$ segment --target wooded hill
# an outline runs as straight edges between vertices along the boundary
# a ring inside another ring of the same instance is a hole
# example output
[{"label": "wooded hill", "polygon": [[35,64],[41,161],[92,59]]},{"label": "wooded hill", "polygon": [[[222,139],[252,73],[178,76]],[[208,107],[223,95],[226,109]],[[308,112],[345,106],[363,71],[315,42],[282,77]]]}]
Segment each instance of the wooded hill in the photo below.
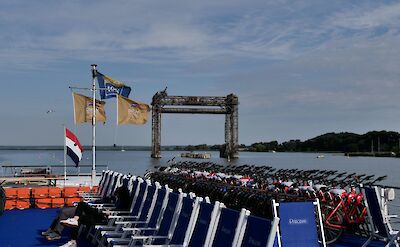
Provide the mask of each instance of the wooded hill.
[{"label": "wooded hill", "polygon": [[248,147],[248,151],[264,152],[267,151],[280,151],[303,152],[372,152],[392,152],[399,153],[400,135],[398,132],[388,131],[372,131],[364,134],[358,134],[346,132],[338,133],[327,133],[305,141],[296,140],[292,140],[281,143],[276,141],[266,142],[261,142],[252,144]]}]

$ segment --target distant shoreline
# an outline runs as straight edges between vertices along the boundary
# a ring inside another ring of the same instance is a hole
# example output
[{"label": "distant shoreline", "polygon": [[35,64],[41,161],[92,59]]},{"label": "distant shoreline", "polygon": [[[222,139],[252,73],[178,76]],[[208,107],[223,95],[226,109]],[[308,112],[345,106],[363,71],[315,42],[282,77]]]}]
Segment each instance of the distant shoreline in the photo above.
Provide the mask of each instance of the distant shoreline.
[{"label": "distant shoreline", "polygon": [[[0,150],[25,150],[29,151],[40,150],[63,150],[65,146],[0,146]],[[142,146],[115,146],[117,147],[111,146],[96,146],[96,150],[109,151],[119,151],[123,150],[130,151],[150,151],[152,147]],[[90,150],[93,148],[90,146],[83,146],[84,151],[85,150]]]},{"label": "distant shoreline", "polygon": [[[280,153],[320,153],[341,155],[345,156],[354,157],[385,157],[400,158],[396,154],[388,152],[378,152],[374,153],[368,152],[352,152],[328,151],[277,151]],[[49,151],[53,150],[56,151],[60,151],[65,148],[62,146],[0,146],[0,150],[19,151],[19,150],[24,151]],[[97,146],[95,150],[102,151],[151,151],[151,146]],[[197,152],[218,152],[218,150],[211,150],[207,149],[201,150],[194,150],[176,149],[176,147],[182,147],[180,146],[164,146],[166,147],[161,147],[162,151],[167,151],[186,152],[190,151]],[[240,152],[257,153],[275,153],[270,151],[258,151],[244,150],[240,150]],[[91,146],[83,146],[84,150],[91,150]]]}]

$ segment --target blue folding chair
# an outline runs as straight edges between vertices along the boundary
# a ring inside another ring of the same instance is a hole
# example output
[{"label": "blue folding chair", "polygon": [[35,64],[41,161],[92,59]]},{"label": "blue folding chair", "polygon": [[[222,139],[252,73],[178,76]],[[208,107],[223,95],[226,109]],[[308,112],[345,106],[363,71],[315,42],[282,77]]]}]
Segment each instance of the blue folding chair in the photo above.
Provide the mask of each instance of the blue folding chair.
[{"label": "blue folding chair", "polygon": [[[89,205],[93,207],[95,207],[99,210],[108,210],[115,209],[115,204],[113,203],[108,202],[104,202],[100,199],[92,202],[88,202]],[[126,175],[119,174],[117,177],[116,182],[112,190],[110,195],[113,195],[116,189],[120,187],[124,187],[128,189],[128,181],[131,179]]]},{"label": "blue folding chair", "polygon": [[[147,220],[151,207],[156,198],[156,191],[162,187],[158,183],[155,185],[148,185],[144,195],[145,199],[141,202],[141,206],[139,210],[140,212],[137,216],[133,210],[126,214],[112,215],[108,216],[108,223],[105,225],[99,225],[95,226],[96,232],[93,237],[93,243],[99,243],[99,237],[102,231],[119,231],[118,225],[114,225],[117,220],[126,220],[124,219],[143,221]],[[134,203],[136,202],[131,202]]]},{"label": "blue folding chair", "polygon": [[87,202],[96,201],[100,201],[107,197],[111,196],[114,191],[116,188],[116,186],[123,175],[119,173],[115,172],[112,172],[112,174],[108,182],[107,183],[105,188],[100,195],[94,196],[85,197],[83,201]]},{"label": "blue folding chair", "polygon": [[277,229],[279,222],[279,218],[275,217],[272,221],[267,219],[249,215],[246,222],[245,228],[242,232],[236,247],[272,247],[274,243],[276,237]]},{"label": "blue folding chair", "polygon": [[379,189],[377,186],[371,187],[365,187],[361,185],[361,188],[364,196],[364,200],[365,206],[367,210],[367,217],[369,221],[370,237],[363,245],[363,247],[368,246],[373,239],[378,239],[382,240],[386,242],[386,247],[388,247],[392,245],[399,246],[399,242],[400,232],[393,230],[390,224],[389,217],[384,214],[380,203]]},{"label": "blue folding chair", "polygon": [[217,217],[220,215],[221,207],[221,203],[217,201],[213,204],[215,205],[205,202],[200,203],[198,216],[195,221],[195,223],[189,231],[189,235],[185,236],[185,239],[182,246],[201,247],[205,246],[208,234],[211,235],[212,230],[217,221]]},{"label": "blue folding chair", "polygon": [[[138,216],[129,215],[109,216],[117,221],[112,222],[113,227],[110,227],[113,229],[105,229],[100,232],[101,236],[100,239],[99,246],[103,246],[103,244],[107,243],[107,239],[114,238],[126,238],[126,233],[122,231],[122,227],[152,227],[154,228],[158,226],[163,208],[167,205],[169,194],[171,191],[167,186],[157,189],[155,197],[153,194],[153,198],[147,215],[143,212]],[[143,205],[142,211],[147,209]],[[148,204],[148,201],[144,203]]]},{"label": "blue folding chair", "polygon": [[166,245],[181,246],[183,245],[184,239],[190,226],[189,226],[191,219],[193,223],[193,213],[198,213],[197,208],[200,201],[200,198],[193,199],[189,197],[183,197],[181,206],[180,210],[175,210],[178,214],[174,216],[174,220],[172,220],[171,224],[167,233],[162,231],[161,228],[157,233],[150,236],[132,236],[132,241],[136,241],[140,240],[139,244],[143,243],[145,247],[146,246],[153,246],[153,247]]},{"label": "blue folding chair", "polygon": [[[123,230],[124,231],[121,238],[107,238],[107,241],[110,245],[135,243],[136,240],[129,237],[132,236],[132,237],[139,236],[148,236],[153,235],[158,233],[164,236],[167,234],[177,212],[179,205],[181,202],[183,197],[183,193],[169,193],[168,202],[165,208],[163,208],[160,214],[161,218],[161,222],[154,227],[124,227]],[[140,241],[140,238],[137,239]]]},{"label": "blue folding chair", "polygon": [[105,177],[102,183],[103,183],[98,193],[94,192],[82,192],[78,194],[83,198],[84,201],[89,201],[93,199],[94,198],[102,198],[105,194],[109,187],[111,183],[111,181],[114,177],[116,173],[117,172],[112,171],[108,171],[105,173]]},{"label": "blue folding chair", "polygon": [[326,247],[322,218],[318,198],[316,201],[296,202],[285,202],[277,203],[273,199],[273,209],[275,217],[279,217],[280,219],[277,231],[277,237],[274,246],[285,247],[320,247],[318,236],[318,229],[315,217],[315,207],[317,209],[319,225],[322,241],[322,245]]},{"label": "blue folding chair", "polygon": [[110,176],[110,172],[111,173],[113,172],[109,170],[105,171],[103,169],[102,174],[102,176],[99,182],[97,192],[83,192],[79,193],[80,196],[84,198],[89,197],[97,196],[101,194],[104,189],[104,188],[107,183]]},{"label": "blue folding chair", "polygon": [[242,209],[239,213],[239,211],[227,208],[222,208],[219,217],[217,225],[215,226],[211,235],[206,241],[205,246],[226,247],[236,246],[240,233],[245,222],[245,216],[248,211],[246,209]]}]

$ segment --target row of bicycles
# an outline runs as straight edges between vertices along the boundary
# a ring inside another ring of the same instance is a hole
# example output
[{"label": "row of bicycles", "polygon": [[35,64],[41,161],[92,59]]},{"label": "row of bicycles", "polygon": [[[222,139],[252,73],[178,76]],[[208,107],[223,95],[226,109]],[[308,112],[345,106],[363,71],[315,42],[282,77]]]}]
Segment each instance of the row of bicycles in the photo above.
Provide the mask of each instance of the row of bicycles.
[{"label": "row of bicycles", "polygon": [[277,169],[270,166],[258,166],[245,164],[237,166],[224,166],[210,162],[181,161],[170,164],[166,167],[159,167],[157,171],[148,172],[148,176],[168,185],[175,189],[181,188],[188,191],[192,191],[201,196],[207,196],[211,199],[223,202],[229,207],[239,209],[243,207],[251,210],[252,214],[262,217],[271,218],[272,214],[271,198],[277,201],[301,201],[315,199],[320,200],[326,239],[328,243],[334,242],[340,238],[343,232],[349,232],[364,235],[367,231],[365,219],[367,212],[363,200],[363,196],[359,188],[359,184],[370,185],[376,184],[386,179],[386,176],[377,177],[373,175],[351,173],[328,170]]}]

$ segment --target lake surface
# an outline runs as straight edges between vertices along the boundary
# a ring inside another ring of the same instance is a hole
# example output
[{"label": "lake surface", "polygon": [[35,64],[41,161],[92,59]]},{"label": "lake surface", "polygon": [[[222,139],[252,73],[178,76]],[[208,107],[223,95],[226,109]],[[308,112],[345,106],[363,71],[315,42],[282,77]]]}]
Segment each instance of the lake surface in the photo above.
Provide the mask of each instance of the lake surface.
[{"label": "lake surface", "polygon": [[[278,168],[321,169],[335,170],[342,171],[379,176],[387,175],[389,177],[382,184],[392,186],[400,187],[400,159],[394,158],[358,157],[347,157],[342,154],[310,153],[262,153],[240,152],[240,158],[229,162],[225,159],[219,159],[219,152],[211,152],[212,157],[209,161],[224,165],[231,165],[248,164],[261,166],[266,165]],[[109,169],[123,173],[129,173],[137,175],[143,175],[146,170],[152,169],[157,166],[161,166],[166,165],[167,161],[175,157],[176,161],[183,160],[180,156],[181,151],[163,151],[161,159],[151,159],[149,151],[97,151],[97,165],[106,165]],[[32,151],[16,151],[0,150],[0,166],[5,165],[41,165],[50,166],[59,165],[53,171],[63,174],[63,150],[49,151],[36,150]],[[83,158],[80,164],[88,167],[75,168],[73,162],[67,156],[68,173],[90,172],[91,168],[91,152],[85,151]],[[396,214],[400,214],[400,208],[391,205],[400,205],[400,190],[396,190],[396,198],[389,207],[390,213]],[[14,173],[9,169],[0,169],[0,175]],[[400,226],[399,224],[392,224],[397,230]],[[316,158],[321,155],[325,158]],[[196,160],[200,162],[206,160]],[[99,171],[105,167],[97,169]]]}]

